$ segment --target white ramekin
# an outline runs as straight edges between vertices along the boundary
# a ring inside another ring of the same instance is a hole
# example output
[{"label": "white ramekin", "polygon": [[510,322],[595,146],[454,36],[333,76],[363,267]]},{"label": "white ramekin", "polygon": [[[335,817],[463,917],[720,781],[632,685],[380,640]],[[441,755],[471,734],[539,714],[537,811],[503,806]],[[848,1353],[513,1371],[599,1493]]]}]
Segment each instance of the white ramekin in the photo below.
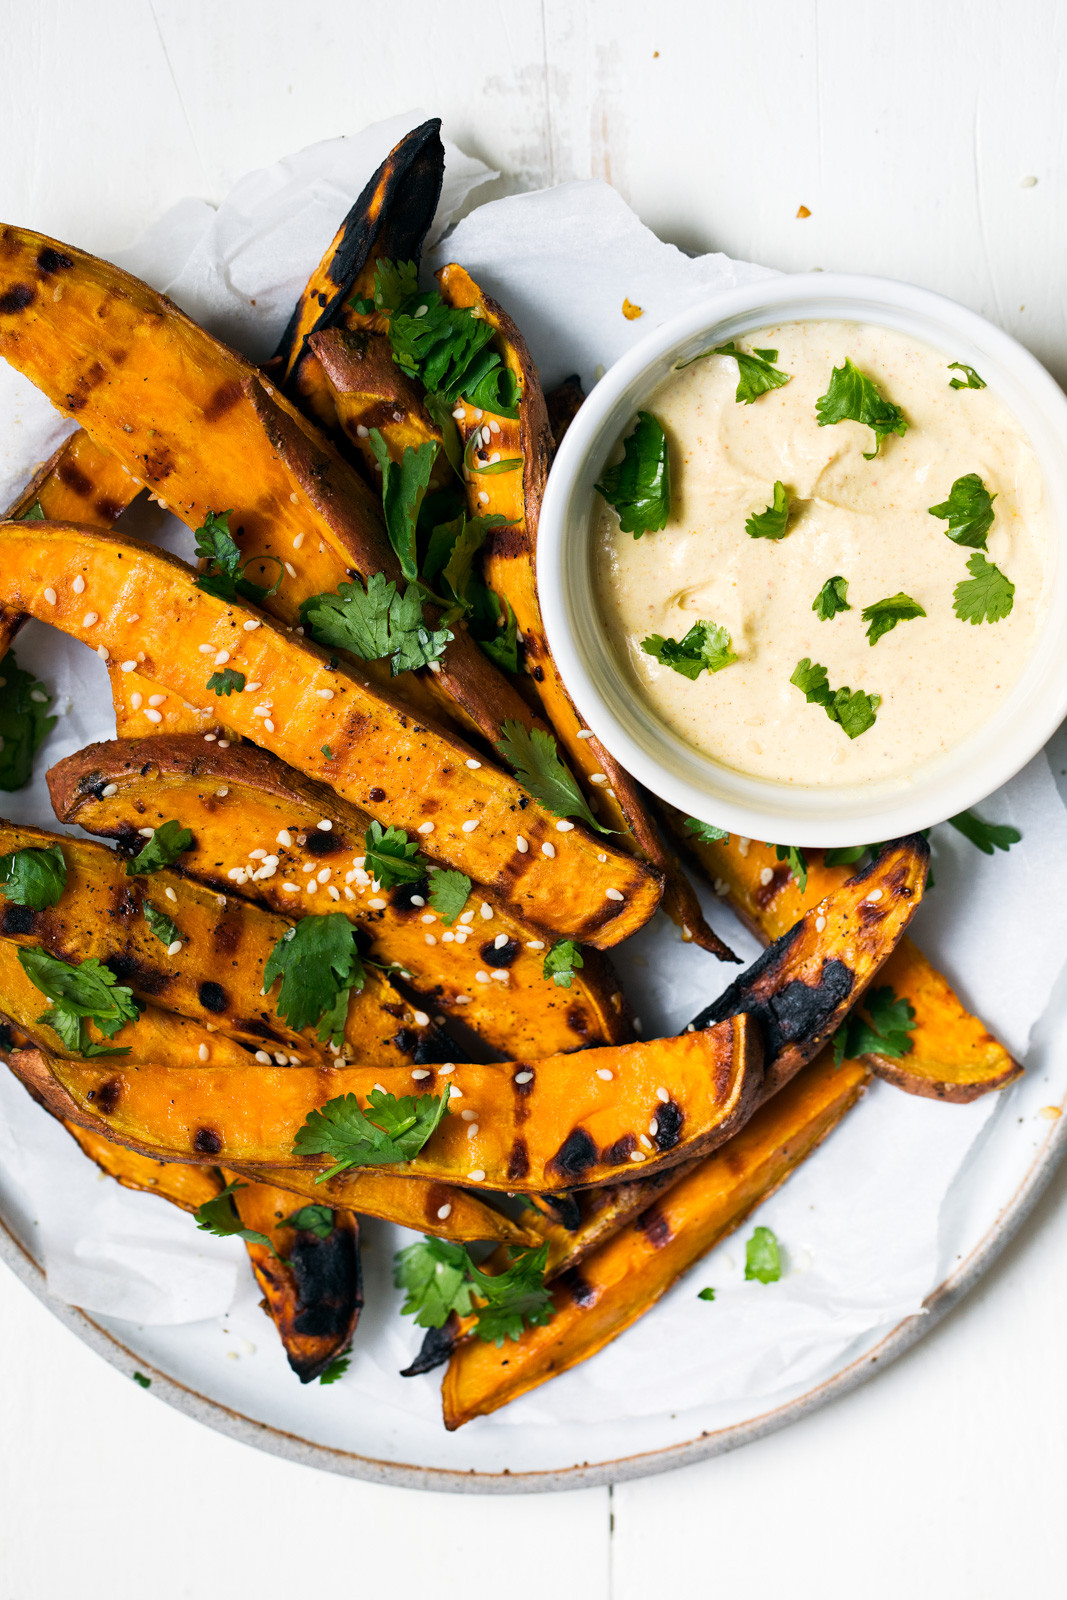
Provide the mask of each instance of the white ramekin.
[{"label": "white ramekin", "polygon": [[[640,782],[685,813],[744,836],[804,846],[848,846],[882,840],[925,828],[978,803],[1009,779],[1039,751],[1067,713],[1067,396],[1032,355],[1003,331],[951,300],[904,283],[855,275],[813,273],[774,278],[715,296],[652,331],[610,369],[585,400],[563,441],[550,474],[540,518],[537,557],[539,594],[550,647],[575,704],[599,739]],[[1042,470],[1050,532],[1047,617],[1015,689],[974,734],[906,779],[839,787],[799,786],[743,775],[700,754],[662,724],[626,678],[605,634],[595,596],[591,534],[595,485],[613,449],[677,362],[769,323],[817,318],[873,323],[914,337],[975,368],[1017,417],[1032,442]]]}]

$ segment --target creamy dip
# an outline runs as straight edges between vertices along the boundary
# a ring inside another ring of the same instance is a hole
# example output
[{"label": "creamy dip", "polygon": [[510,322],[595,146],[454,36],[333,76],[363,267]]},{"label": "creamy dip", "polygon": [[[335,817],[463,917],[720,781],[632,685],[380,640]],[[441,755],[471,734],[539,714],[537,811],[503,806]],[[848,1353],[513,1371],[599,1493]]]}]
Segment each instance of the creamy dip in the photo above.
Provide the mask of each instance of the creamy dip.
[{"label": "creamy dip", "polygon": [[[950,356],[892,330],[856,323],[811,320],[763,328],[737,340],[743,350],[775,349],[791,381],[748,404],[737,403],[738,364],[727,355],[712,355],[673,374],[647,405],[667,433],[672,473],[671,515],[665,527],[637,538],[620,531],[617,513],[597,496],[594,554],[599,605],[613,647],[649,707],[682,738],[707,756],[747,774],[799,785],[844,785],[907,776],[970,734],[1001,702],[1020,674],[1044,617],[1048,532],[1040,469],[1033,448],[1014,416],[989,388],[951,388]],[[985,554],[1016,586],[1010,616],[974,625],[955,616],[952,595],[974,553],[946,537],[947,521],[929,515],[929,508],[947,500],[954,481],[973,472],[996,498]],[[847,357],[905,414],[907,434],[887,438],[873,461],[874,434],[854,420],[819,427],[814,406]],[[727,628],[737,662],[691,681],[641,650],[641,640],[654,633],[680,640],[699,619]],[[882,697],[874,725],[854,739],[788,680],[804,657],[826,666],[831,689],[846,686]],[[903,621],[871,646],[861,609],[901,591],[920,604],[927,616]],[[775,480],[785,483],[792,507],[788,533],[779,540],[749,537],[745,519],[770,507]],[[828,578],[845,577],[850,610],[821,621],[811,606]]]}]

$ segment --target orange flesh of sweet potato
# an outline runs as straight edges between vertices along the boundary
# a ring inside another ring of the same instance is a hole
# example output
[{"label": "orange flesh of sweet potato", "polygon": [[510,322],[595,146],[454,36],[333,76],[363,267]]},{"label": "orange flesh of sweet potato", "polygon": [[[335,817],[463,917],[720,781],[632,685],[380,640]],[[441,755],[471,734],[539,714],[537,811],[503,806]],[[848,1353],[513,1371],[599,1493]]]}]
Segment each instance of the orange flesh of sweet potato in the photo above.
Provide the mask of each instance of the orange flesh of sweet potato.
[{"label": "orange flesh of sweet potato", "polygon": [[[490,533],[485,546],[484,569],[487,584],[512,607],[522,638],[526,667],[569,762],[600,820],[620,833],[623,844],[666,874],[663,909],[681,927],[684,940],[693,940],[721,959],[737,959],[706,922],[694,891],[673,853],[665,846],[633,779],[589,732],[569,696],[547,644],[537,591],[536,560],[538,518],[553,447],[547,412],[537,373],[521,334],[495,301],[484,295],[462,267],[449,264],[438,273],[443,298],[453,306],[478,308],[481,317],[496,329],[498,351],[521,387],[518,419],[484,413],[459,400],[453,412],[464,448],[466,488],[471,516],[504,515],[507,524]],[[497,458],[522,461],[518,470],[480,474],[478,464],[494,464]],[[471,451],[467,445],[480,430],[482,443]]]},{"label": "orange flesh of sweet potato", "polygon": [[[426,903],[426,883],[373,893],[366,872],[354,872],[350,862],[363,853],[368,817],[332,793],[251,745],[224,751],[200,738],[177,736],[92,745],[59,763],[48,775],[53,807],[62,822],[131,844],[139,827],[174,819],[193,832],[194,845],[180,857],[179,870],[212,887],[246,896],[284,915],[338,908],[351,917],[373,940],[373,958],[388,967],[396,963],[429,1009],[459,1018],[495,1051],[512,1058],[625,1041],[633,1036],[620,989],[604,958],[590,951],[568,990],[543,977],[545,941],[487,900],[472,896],[462,921],[447,928]],[[259,849],[279,858],[277,870],[269,876],[248,853]],[[323,867],[331,867],[337,900],[317,880]],[[259,871],[261,877],[236,885],[228,873]],[[329,831],[317,827],[323,819],[333,822]]]},{"label": "orange flesh of sweet potato", "polygon": [[[916,1026],[910,1035],[914,1048],[900,1060],[872,1054],[863,1058],[879,1076],[910,1093],[962,1104],[1015,1081],[1023,1069],[977,1017],[968,1011],[947,981],[907,936],[903,938],[879,973],[877,982],[887,984],[914,1007]],[[685,833],[682,814],[665,807],[670,822],[708,876],[753,933],[765,942],[778,937],[804,912],[847,880],[853,867],[825,865],[822,851],[807,850],[808,884],[802,894],[786,862],[778,862],[774,847],[755,841],[724,840],[705,843]]]},{"label": "orange flesh of sweet potato", "polygon": [[124,1187],[135,1191],[155,1194],[190,1213],[217,1196],[225,1186],[217,1168],[205,1165],[164,1162],[128,1149],[95,1132],[67,1120],[64,1125],[89,1159]]},{"label": "orange flesh of sweet potato", "polygon": [[220,1070],[68,1062],[33,1050],[11,1056],[12,1069],[58,1114],[93,1128],[108,1127],[113,1137],[144,1151],[181,1160],[220,1158],[233,1167],[251,1162],[328,1171],[331,1159],[293,1154],[294,1136],[310,1113],[337,1096],[356,1094],[362,1104],[377,1084],[398,1096],[459,1090],[456,1102],[415,1159],[396,1169],[400,1174],[503,1190],[540,1192],[616,1180],[639,1164],[647,1171],[686,1160],[723,1142],[748,1117],[763,1078],[757,1028],[744,1016],[671,1039],[502,1065],[462,1064],[441,1075],[423,1068],[415,1081],[409,1069],[266,1067]]},{"label": "orange flesh of sweet potato", "polygon": [[[516,914],[554,933],[604,947],[616,943],[649,919],[662,889],[656,874],[579,826],[561,834],[552,815],[525,794],[516,782],[437,729],[415,723],[401,705],[330,662],[328,656],[266,621],[251,608],[223,602],[196,586],[191,569],[164,552],[102,531],[88,540],[77,526],[39,523],[0,523],[0,603],[56,625],[119,661],[138,660],[144,675],[193,704],[205,704],[211,668],[226,662],[256,688],[229,695],[225,714],[234,728],[383,821],[415,832],[428,819],[435,823],[425,850],[494,891]],[[530,844],[525,854],[516,845],[520,836]]]},{"label": "orange flesh of sweet potato", "polygon": [[41,467],[13,504],[4,514],[7,519],[19,520],[37,504],[46,520],[83,522],[95,526],[110,527],[142,491],[142,485],[127,472],[113,455],[98,446],[82,428],[68,437]]},{"label": "orange flesh of sweet potato", "polygon": [[[127,876],[122,858],[106,847],[66,837],[60,842],[67,865],[67,883],[59,903],[41,911],[2,902],[0,933],[11,944],[43,946],[59,959],[76,964],[89,956],[102,960],[137,997],[225,1031],[197,1041],[217,1060],[225,1034],[252,1046],[325,1063],[332,1059],[312,1027],[297,1033],[278,1016],[272,996],[262,996],[264,966],[290,922],[234,898],[221,907],[218,895],[168,869],[145,876]],[[411,1063],[441,1046],[434,1029],[417,1024],[409,1006],[381,973],[369,968],[363,989],[350,998],[344,1045],[366,1062],[391,1067],[406,1056]],[[0,822],[0,855],[24,848],[46,848],[58,841],[55,834]],[[118,1045],[138,1048],[138,1060],[153,1049],[166,1015],[153,1012],[151,1026],[143,1020],[127,1024]],[[145,902],[166,913],[176,923],[184,945],[173,957],[150,929],[144,915]]]},{"label": "orange flesh of sweet potato", "polygon": [[845,1063],[836,1071],[828,1051],[759,1111],[731,1141],[699,1163],[624,1230],[586,1258],[580,1267],[558,1279],[554,1292],[555,1316],[544,1326],[526,1330],[517,1342],[506,1341],[501,1348],[474,1338],[459,1345],[451,1359],[441,1390],[445,1425],[450,1430],[497,1409],[599,1351],[651,1308],[675,1281],[748,1216],[810,1154],[857,1101],[869,1076],[863,1064]]}]

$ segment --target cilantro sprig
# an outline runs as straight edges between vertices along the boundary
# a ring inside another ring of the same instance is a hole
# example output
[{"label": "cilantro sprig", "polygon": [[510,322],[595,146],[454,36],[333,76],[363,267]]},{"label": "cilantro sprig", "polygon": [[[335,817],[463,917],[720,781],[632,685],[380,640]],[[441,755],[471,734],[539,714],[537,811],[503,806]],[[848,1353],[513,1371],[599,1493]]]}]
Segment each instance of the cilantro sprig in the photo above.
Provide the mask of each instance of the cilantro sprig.
[{"label": "cilantro sprig", "polygon": [[1013,607],[1015,586],[996,566],[977,551],[968,559],[967,568],[972,577],[955,585],[953,604],[956,617],[977,626],[984,622],[995,623],[1009,615]]},{"label": "cilantro sprig", "polygon": [[543,963],[543,976],[546,980],[552,978],[557,986],[570,989],[575,971],[584,967],[584,961],[578,943],[569,939],[561,939],[554,944],[545,955]]},{"label": "cilantro sprig", "polygon": [[237,1191],[250,1186],[234,1179],[216,1196],[202,1204],[194,1213],[194,1219],[199,1229],[218,1237],[236,1237],[265,1246],[276,1258],[278,1253],[269,1237],[262,1233],[245,1227],[242,1222],[233,1197]]},{"label": "cilantro sprig", "polygon": [[[202,526],[195,531],[195,554],[206,563],[207,569],[195,579],[198,588],[228,603],[240,598],[259,605],[278,590],[285,569],[279,558],[258,556],[245,561],[229,529],[229,519],[233,514],[232,509],[220,513],[208,512]],[[277,564],[279,577],[269,587],[253,582],[243,576],[246,566]]]},{"label": "cilantro sprig", "polygon": [[417,529],[419,513],[437,455],[437,444],[431,439],[418,447],[406,446],[399,461],[393,461],[380,429],[372,428],[369,434],[369,441],[381,471],[383,511],[389,540],[399,560],[403,576],[411,583],[418,575]]},{"label": "cilantro sprig", "polygon": [[58,903],[64,891],[67,875],[66,863],[61,846],[57,843],[45,848],[25,848],[0,856],[0,894],[13,904],[26,906],[35,911],[40,911]]},{"label": "cilantro sprig", "polygon": [[738,658],[732,647],[731,635],[726,628],[706,620],[698,620],[680,641],[657,634],[650,635],[641,641],[641,650],[663,664],[694,682],[705,670],[715,673],[735,662]]},{"label": "cilantro sprig", "polygon": [[141,1012],[130,988],[118,985],[116,978],[97,958],[88,958],[76,966],[65,962],[39,947],[28,947],[17,950],[18,960],[31,983],[53,1003],[38,1020],[56,1031],[66,1048],[87,1057],[108,1054],[127,1054],[127,1050],[110,1049],[90,1042],[85,1024],[90,1020],[106,1038],[113,1038],[127,1023],[135,1021]]},{"label": "cilantro sprig", "polygon": [[462,913],[471,892],[472,882],[467,875],[455,869],[446,869],[431,867],[429,871],[429,903],[445,926],[451,926]]},{"label": "cilantro sprig", "polygon": [[539,729],[530,730],[516,720],[508,719],[502,725],[503,738],[494,745],[513,768],[520,782],[535,799],[557,817],[577,817],[589,827],[603,835],[612,831],[598,822],[592,813],[573,776],[559,758],[555,737]]},{"label": "cilantro sprig", "polygon": [[790,683],[802,690],[807,701],[822,706],[829,718],[839,724],[850,739],[854,739],[874,725],[882,697],[859,690],[853,691],[847,685],[833,691],[829,686],[827,668],[804,657],[798,664],[790,678]]},{"label": "cilantro sprig", "polygon": [[987,536],[994,520],[993,503],[998,495],[991,495],[978,474],[970,473],[955,480],[945,501],[929,508],[929,515],[947,520],[949,525],[944,531],[946,536],[960,546],[983,550],[987,548]]},{"label": "cilantro sprig", "polygon": [[851,606],[847,601],[848,581],[842,575],[835,575],[825,582],[812,604],[812,609],[820,620],[830,620],[839,612],[851,610]]},{"label": "cilantro sprig", "polygon": [[870,452],[863,452],[864,459],[871,460],[877,456],[884,440],[891,435],[905,436],[908,426],[903,411],[881,394],[876,384],[846,357],[844,366],[833,369],[827,392],[816,400],[815,410],[819,426],[833,425],[849,419],[871,428],[875,435],[875,449]]},{"label": "cilantro sprig", "polygon": [[761,512],[751,514],[745,521],[745,531],[751,538],[765,538],[777,541],[786,536],[790,515],[790,503],[785,484],[776,480],[773,487],[771,504]]},{"label": "cilantro sprig", "polygon": [[32,674],[19,668],[13,650],[9,650],[0,661],[0,790],[11,792],[22,788],[31,780],[34,755],[56,723],[56,717],[47,715],[53,697]]},{"label": "cilantro sprig", "polygon": [[991,857],[995,850],[1007,851],[1022,839],[1022,834],[1011,825],[988,823],[971,810],[967,810],[947,819],[950,824],[980,850]]},{"label": "cilantro sprig", "polygon": [[406,830],[393,826],[383,829],[377,820],[372,820],[365,836],[365,870],[369,872],[377,885],[386,890],[399,884],[417,882],[427,874],[427,863],[420,857],[418,842],[409,840]]},{"label": "cilantro sprig", "polygon": [[321,1240],[329,1239],[335,1225],[333,1210],[327,1206],[315,1204],[309,1204],[297,1210],[284,1220],[284,1225],[298,1230],[311,1232]]},{"label": "cilantro sprig", "polygon": [[168,947],[180,938],[179,931],[173,920],[166,914],[158,910],[146,901],[143,907],[145,919],[151,932],[163,944]]},{"label": "cilantro sprig", "polygon": [[886,633],[892,631],[900,622],[927,616],[926,612],[920,604],[903,592],[894,595],[875,602],[863,608],[861,615],[863,621],[869,624],[866,635],[872,648]]},{"label": "cilantro sprig", "polygon": [[423,605],[425,595],[418,584],[409,584],[403,593],[381,573],[371,573],[365,587],[359,579],[339,585],[337,591],[321,593],[305,601],[301,607],[301,621],[315,641],[327,647],[343,649],[363,660],[389,659],[392,676],[429,665],[440,659],[454,635],[446,625],[434,630],[426,624]]},{"label": "cilantro sprig", "polygon": [[662,427],[653,414],[640,410],[633,432],[624,440],[624,456],[621,462],[606,468],[595,489],[619,514],[621,531],[633,533],[635,540],[647,532],[660,530],[666,525],[671,509],[671,479],[668,443]]},{"label": "cilantro sprig", "polygon": [[694,835],[698,842],[709,843],[721,841],[729,838],[728,831],[691,817],[686,817],[684,825],[686,831]]},{"label": "cilantro sprig", "polygon": [[358,952],[357,930],[347,916],[340,912],[304,917],[277,941],[264,967],[263,986],[268,992],[278,978],[282,979],[275,1010],[297,1032],[317,1023],[319,1039],[339,1045],[343,1040],[350,990],[361,991],[365,981],[364,967]]},{"label": "cilantro sprig", "polygon": [[169,819],[159,826],[145,844],[136,857],[126,863],[126,875],[142,875],[154,873],[173,864],[181,854],[190,849],[194,842],[194,834],[174,819]]},{"label": "cilantro sprig", "polygon": [[808,865],[806,855],[801,848],[790,845],[775,845],[777,860],[789,862],[790,870],[801,894],[806,891],[808,875]]},{"label": "cilantro sprig", "polygon": [[723,345],[706,350],[679,365],[678,370],[712,355],[726,355],[735,358],[738,370],[738,381],[735,397],[737,403],[752,404],[766,392],[790,382],[791,375],[776,367],[778,350],[758,349],[750,352],[740,349],[733,340]]},{"label": "cilantro sprig", "polygon": [[376,1088],[368,1095],[366,1111],[361,1109],[355,1093],[336,1097],[310,1113],[294,1137],[294,1153],[305,1155],[323,1154],[335,1158],[337,1163],[316,1178],[317,1184],[352,1166],[370,1166],[407,1163],[418,1154],[446,1114],[450,1090],[446,1083],[442,1096],[425,1095],[400,1097]]},{"label": "cilantro sprig", "polygon": [[510,1265],[501,1272],[486,1274],[474,1265],[465,1246],[429,1237],[398,1252],[395,1261],[395,1284],[406,1293],[402,1314],[413,1316],[417,1327],[441,1328],[453,1312],[463,1317],[475,1314],[474,1332],[479,1338],[500,1348],[507,1338],[517,1342],[526,1328],[548,1324],[554,1314],[553,1299],[544,1282],[548,1250],[547,1241],[536,1249],[509,1248]]},{"label": "cilantro sprig", "polygon": [[419,291],[414,263],[378,262],[375,279],[375,307],[390,313],[388,330],[394,361],[423,384],[428,391],[450,402],[462,397],[471,405],[513,419],[516,415],[521,394],[516,376],[505,366],[499,353],[490,347],[496,334],[492,324],[469,308],[448,306],[437,291]]},{"label": "cilantro sprig", "polygon": [[862,1009],[853,1011],[833,1036],[834,1065],[840,1065],[843,1060],[856,1060],[867,1054],[875,1054],[897,1060],[910,1053],[914,1047],[910,1034],[916,1026],[916,1012],[907,999],[897,997],[891,986],[885,985],[869,993],[861,1004]]}]

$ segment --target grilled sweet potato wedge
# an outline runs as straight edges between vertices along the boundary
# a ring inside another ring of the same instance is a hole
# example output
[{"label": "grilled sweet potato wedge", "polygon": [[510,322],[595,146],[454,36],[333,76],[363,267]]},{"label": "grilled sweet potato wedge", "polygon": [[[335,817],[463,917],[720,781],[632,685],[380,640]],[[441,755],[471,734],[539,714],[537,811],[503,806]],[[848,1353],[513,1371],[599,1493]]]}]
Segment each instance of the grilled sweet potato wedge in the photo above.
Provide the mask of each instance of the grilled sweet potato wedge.
[{"label": "grilled sweet potato wedge", "polygon": [[758,1095],[763,1075],[757,1027],[743,1015],[707,1029],[652,1043],[611,1047],[527,1063],[458,1066],[437,1078],[431,1071],[414,1086],[408,1069],[265,1067],[231,1069],[146,1067],[126,1070],[119,1064],[73,1063],[32,1050],[12,1053],[12,1069],[54,1112],[149,1153],[180,1160],[220,1158],[233,1167],[255,1163],[328,1171],[330,1159],[295,1154],[293,1140],[309,1113],[340,1096],[356,1094],[362,1104],[377,1084],[398,1095],[456,1090],[462,1110],[446,1116],[415,1159],[391,1171],[447,1182],[474,1183],[485,1189],[542,1192],[616,1180],[640,1163],[645,1171],[675,1164],[717,1146],[744,1122]]},{"label": "grilled sweet potato wedge", "polygon": [[762,1108],[730,1142],[699,1163],[626,1228],[558,1280],[554,1292],[555,1316],[546,1325],[526,1330],[517,1342],[507,1341],[501,1349],[474,1338],[457,1345],[441,1388],[445,1426],[452,1431],[475,1417],[488,1414],[598,1352],[652,1307],[680,1276],[736,1227],[806,1159],[858,1100],[870,1074],[861,1063],[846,1063],[836,1070],[828,1051]]},{"label": "grilled sweet potato wedge", "polygon": [[191,1213],[221,1193],[225,1183],[216,1167],[160,1161],[133,1151],[73,1122],[65,1121],[64,1126],[90,1160],[124,1187],[134,1191],[154,1194]]},{"label": "grilled sweet potato wedge", "polygon": [[[877,977],[914,1008],[916,1025],[911,1035],[912,1050],[900,1060],[871,1053],[863,1058],[879,1076],[912,1094],[963,1104],[1013,1082],[1023,1070],[980,1020],[969,1012],[947,981],[907,936],[903,937]],[[765,942],[780,937],[805,911],[846,882],[853,869],[845,865],[826,866],[823,851],[807,849],[808,879],[803,893],[786,862],[778,861],[774,847],[748,840],[700,841],[685,826],[683,814],[664,806],[668,819],[712,883],[750,930]]]},{"label": "grilled sweet potato wedge", "polygon": [[[223,602],[197,586],[191,569],[163,551],[101,531],[88,540],[76,524],[0,523],[0,603],[52,623],[122,663],[129,659],[166,692],[202,707],[213,694],[205,687],[210,666],[229,662],[255,688],[227,696],[226,717],[238,731],[302,769],[382,821],[415,831],[432,816],[435,827],[424,848],[490,889],[517,915],[553,933],[605,948],[648,921],[662,888],[657,874],[578,825],[561,835],[555,818],[501,771],[475,758],[471,749],[433,727],[417,724],[399,702],[335,665],[333,658],[274,625],[250,607]],[[530,845],[523,854],[516,843],[520,836]]]},{"label": "grilled sweet potato wedge", "polygon": [[[123,859],[105,846],[65,837],[61,843],[67,866],[67,884],[59,904],[40,911],[0,901],[0,944],[38,945],[66,962],[78,963],[89,956],[103,961],[138,997],[220,1030],[207,1042],[199,1031],[195,1042],[217,1060],[225,1037],[308,1061],[327,1062],[332,1059],[312,1028],[294,1031],[277,1014],[272,998],[263,995],[263,970],[273,948],[291,924],[246,902],[230,898],[222,907],[219,896],[167,869],[146,877],[126,875]],[[380,971],[369,969],[362,991],[351,994],[345,1037],[346,1047],[365,1061],[393,1067],[403,1058],[413,1065],[425,1057],[443,1058],[444,1042],[433,1024],[418,1024],[411,1008]],[[163,1029],[178,1039],[163,1013],[127,1025],[120,1045],[138,1046],[139,1061],[159,1047],[171,1061],[185,1046],[162,1042]],[[0,822],[0,855],[24,848],[46,848],[57,842],[56,834]],[[184,944],[173,956],[149,928],[143,909],[147,903],[175,921]],[[36,1016],[44,1007],[38,994]]]},{"label": "grilled sweet potato wedge", "polygon": [[[494,1051],[512,1058],[625,1041],[632,1036],[628,1009],[606,960],[590,950],[568,989],[543,978],[544,941],[486,898],[472,898],[463,922],[446,928],[426,903],[429,888],[424,881],[373,894],[366,873],[354,874],[350,861],[362,853],[369,817],[325,788],[252,745],[222,750],[200,738],[175,736],[92,744],[53,767],[48,775],[53,806],[61,821],[139,848],[138,828],[174,819],[194,833],[194,843],[180,859],[180,871],[227,894],[236,892],[284,915],[326,908],[327,894],[310,868],[332,867],[340,898],[330,905],[346,912],[372,939],[374,960],[400,969],[429,1011],[460,1019]],[[249,852],[260,849],[280,859],[276,873],[266,876]]]},{"label": "grilled sweet potato wedge", "polygon": [[79,429],[65,440],[41,467],[4,515],[6,519],[19,520],[38,506],[45,520],[76,521],[94,526],[110,527],[143,490],[143,486],[110,453],[96,445],[84,429]]},{"label": "grilled sweet potato wedge", "polygon": [[708,1007],[692,1023],[700,1029],[741,1011],[758,1019],[763,1038],[766,1065],[763,1098],[769,1098],[822,1049],[890,956],[922,899],[929,861],[929,846],[919,834],[886,845],[873,863],[809,910]]}]

